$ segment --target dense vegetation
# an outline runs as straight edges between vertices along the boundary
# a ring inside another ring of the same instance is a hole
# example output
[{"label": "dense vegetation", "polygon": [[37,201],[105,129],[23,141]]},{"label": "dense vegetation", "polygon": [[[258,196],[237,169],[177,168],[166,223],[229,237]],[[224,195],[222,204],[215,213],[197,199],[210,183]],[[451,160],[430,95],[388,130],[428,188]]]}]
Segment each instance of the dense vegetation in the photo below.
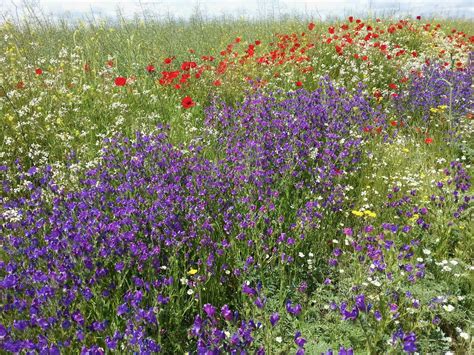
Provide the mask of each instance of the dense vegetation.
[{"label": "dense vegetation", "polygon": [[0,213],[0,348],[3,352],[100,354],[106,352],[231,354],[335,353],[472,353],[473,274],[472,161],[474,155],[472,109],[472,22],[445,20],[351,18],[324,23],[299,20],[263,21],[134,21],[77,23],[35,21],[0,25],[0,176],[2,183]]}]

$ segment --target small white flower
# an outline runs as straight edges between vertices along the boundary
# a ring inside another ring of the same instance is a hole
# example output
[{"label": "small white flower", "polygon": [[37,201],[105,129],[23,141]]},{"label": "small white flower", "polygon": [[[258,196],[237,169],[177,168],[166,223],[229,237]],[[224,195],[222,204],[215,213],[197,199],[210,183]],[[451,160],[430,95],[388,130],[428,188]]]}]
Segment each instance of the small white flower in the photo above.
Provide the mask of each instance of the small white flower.
[{"label": "small white flower", "polygon": [[450,304],[447,305],[443,305],[443,310],[444,308],[447,312],[451,312],[456,308]]},{"label": "small white flower", "polygon": [[279,343],[282,343],[282,337],[279,336],[275,338],[275,341]]},{"label": "small white flower", "polygon": [[465,332],[461,332],[459,335],[460,337],[466,340],[469,340],[470,336],[469,334]]},{"label": "small white flower", "polygon": [[187,294],[189,295],[191,295],[195,292],[191,289],[188,289]]}]

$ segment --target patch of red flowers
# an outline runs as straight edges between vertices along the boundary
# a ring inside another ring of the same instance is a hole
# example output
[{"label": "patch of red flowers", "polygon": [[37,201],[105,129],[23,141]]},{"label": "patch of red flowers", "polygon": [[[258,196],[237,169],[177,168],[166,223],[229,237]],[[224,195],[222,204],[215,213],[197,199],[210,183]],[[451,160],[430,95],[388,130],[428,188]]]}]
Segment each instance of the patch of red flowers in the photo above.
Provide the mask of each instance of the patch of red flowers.
[{"label": "patch of red flowers", "polygon": [[188,109],[196,105],[196,104],[192,99],[190,96],[187,96],[183,98],[181,103],[183,107],[183,108]]},{"label": "patch of red flowers", "polygon": [[430,144],[433,143],[433,139],[431,137],[427,137],[426,139],[425,137],[425,142],[426,144]]},{"label": "patch of red flowers", "polygon": [[36,74],[39,75],[43,74],[43,72],[41,68],[36,68],[35,71]]}]

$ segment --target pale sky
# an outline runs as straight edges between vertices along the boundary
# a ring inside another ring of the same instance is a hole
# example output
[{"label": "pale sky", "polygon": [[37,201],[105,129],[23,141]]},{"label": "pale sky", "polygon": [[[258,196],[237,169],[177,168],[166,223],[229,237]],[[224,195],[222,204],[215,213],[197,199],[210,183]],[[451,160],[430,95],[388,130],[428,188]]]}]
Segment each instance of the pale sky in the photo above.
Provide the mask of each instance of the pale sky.
[{"label": "pale sky", "polygon": [[[266,16],[276,16],[284,14],[303,14],[314,17],[339,16],[371,14],[379,15],[388,14],[410,14],[414,16],[418,15],[451,16],[474,19],[474,0],[449,0],[441,1],[419,0],[356,0],[352,1],[334,0],[234,0],[96,0],[25,0],[30,3],[39,5],[45,13],[60,17],[66,15],[76,18],[93,15],[97,17],[115,17],[119,8],[125,17],[132,17],[136,14],[153,14],[160,18],[170,15],[174,17],[187,18],[194,12],[197,7],[208,17],[213,17],[225,14],[237,17],[243,16],[256,18]],[[24,8],[24,0],[0,0],[0,13],[21,13]]]}]

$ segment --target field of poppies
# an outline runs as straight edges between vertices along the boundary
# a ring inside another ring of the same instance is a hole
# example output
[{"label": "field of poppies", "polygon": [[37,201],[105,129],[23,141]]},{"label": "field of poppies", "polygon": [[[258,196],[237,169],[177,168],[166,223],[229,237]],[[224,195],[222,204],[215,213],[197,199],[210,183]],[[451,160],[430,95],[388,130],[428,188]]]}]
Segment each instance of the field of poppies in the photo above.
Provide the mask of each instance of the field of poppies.
[{"label": "field of poppies", "polygon": [[0,353],[48,354],[161,353],[168,354],[387,354],[411,353],[462,354],[474,353],[474,250],[473,195],[474,124],[473,120],[474,22],[420,18],[349,18],[325,22],[290,18],[277,21],[212,20],[168,21],[121,20],[116,22],[94,21],[74,24],[37,19],[20,23],[4,22],[0,27]]}]

